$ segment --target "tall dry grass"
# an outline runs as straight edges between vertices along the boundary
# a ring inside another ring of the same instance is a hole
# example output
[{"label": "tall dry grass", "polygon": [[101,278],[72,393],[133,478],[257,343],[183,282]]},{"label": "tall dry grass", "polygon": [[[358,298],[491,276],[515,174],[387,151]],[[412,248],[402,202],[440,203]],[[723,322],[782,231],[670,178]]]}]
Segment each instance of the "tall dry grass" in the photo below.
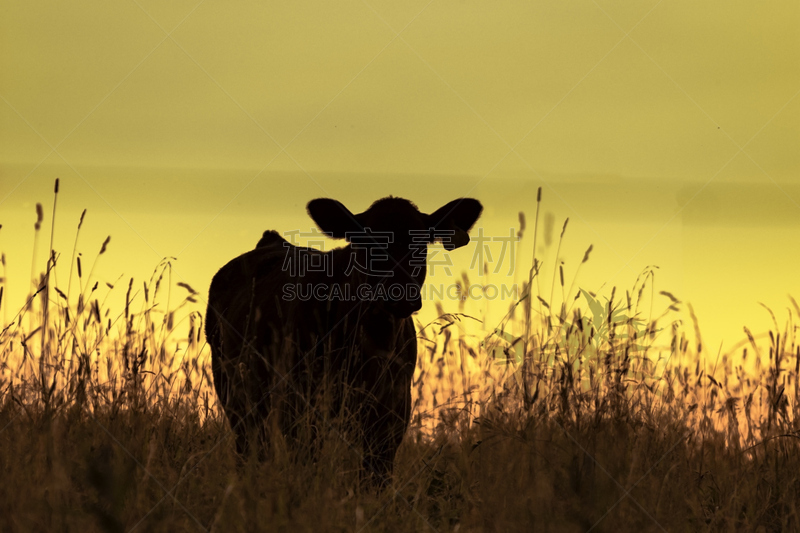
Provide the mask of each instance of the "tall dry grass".
[{"label": "tall dry grass", "polygon": [[[795,302],[782,329],[773,314],[773,329],[761,339],[747,331],[745,341],[727,353],[712,353],[703,345],[696,318],[686,332],[678,317],[685,305],[669,292],[655,290],[655,269],[647,269],[624,295],[614,289],[606,301],[583,289],[574,292],[579,271],[589,260],[590,246],[568,284],[562,264],[556,262],[548,299],[541,297],[541,258],[533,256],[520,297],[500,323],[481,331],[460,305],[430,324],[418,324],[420,354],[414,379],[415,417],[398,455],[392,485],[381,493],[359,483],[360,451],[331,427],[314,462],[298,460],[296,450],[275,445],[265,461],[237,462],[228,424],[219,412],[209,377],[208,351],[202,331],[204,296],[179,279],[168,259],[158,264],[149,280],[102,284],[93,279],[94,265],[112,250],[108,239],[98,247],[87,272],[78,243],[85,212],[80,217],[69,265],[52,246],[43,272],[34,265],[35,284],[27,303],[3,325],[0,340],[0,526],[1,531],[296,531],[530,531],[707,531],[799,531],[800,473],[797,397],[800,345],[796,344],[794,319],[800,312]],[[125,293],[125,307],[113,311],[106,301],[116,291]],[[534,241],[539,229],[539,195],[534,225]],[[36,241],[44,218],[39,206]],[[557,246],[567,237],[565,221]],[[649,307],[662,300],[661,311]]]}]

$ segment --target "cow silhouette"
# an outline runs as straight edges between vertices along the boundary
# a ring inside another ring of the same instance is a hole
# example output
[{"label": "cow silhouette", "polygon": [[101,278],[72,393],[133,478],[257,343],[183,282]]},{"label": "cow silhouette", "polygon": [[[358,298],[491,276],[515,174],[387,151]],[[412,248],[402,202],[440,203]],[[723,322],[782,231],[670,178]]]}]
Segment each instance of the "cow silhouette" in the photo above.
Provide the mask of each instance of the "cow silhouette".
[{"label": "cow silhouette", "polygon": [[228,262],[213,278],[209,291],[206,334],[212,353],[212,367],[215,389],[234,433],[238,452],[246,456],[256,445],[261,454],[271,432],[280,431],[289,443],[316,442],[318,433],[329,425],[350,442],[361,446],[364,474],[383,484],[391,474],[394,458],[411,418],[411,384],[417,357],[416,330],[410,315],[421,308],[421,288],[426,276],[426,245],[439,240],[448,251],[469,243],[468,233],[483,209],[476,199],[463,198],[452,201],[430,214],[421,213],[411,201],[388,196],[373,203],[365,212],[353,215],[340,201],[316,198],[307,205],[308,214],[326,236],[349,241],[346,246],[325,252],[292,244],[274,231],[265,231],[256,248]]}]

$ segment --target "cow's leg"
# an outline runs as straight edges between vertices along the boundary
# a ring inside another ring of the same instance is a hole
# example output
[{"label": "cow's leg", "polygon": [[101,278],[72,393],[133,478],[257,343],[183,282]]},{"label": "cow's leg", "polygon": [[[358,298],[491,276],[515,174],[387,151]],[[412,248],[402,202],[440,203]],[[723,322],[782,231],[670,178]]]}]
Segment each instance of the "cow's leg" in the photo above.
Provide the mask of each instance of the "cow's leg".
[{"label": "cow's leg", "polygon": [[[212,373],[217,394],[235,438],[236,450],[242,459],[249,456],[251,450],[258,449],[261,456],[265,437],[264,421],[269,410],[269,399],[266,395],[266,388],[251,375],[257,369],[240,364],[243,359],[253,361],[248,358],[223,359],[212,352]],[[263,372],[256,372],[263,378]]]},{"label": "cow's leg", "polygon": [[247,452],[247,441],[244,429],[244,416],[245,412],[243,403],[238,398],[241,392],[237,393],[237,388],[241,385],[236,383],[235,366],[231,361],[222,359],[218,353],[212,349],[212,373],[214,384],[218,399],[229,422],[232,431],[235,437],[237,453],[241,455]]},{"label": "cow's leg", "polygon": [[409,319],[401,323],[395,334],[394,353],[388,354],[377,351],[379,357],[371,356],[364,368],[372,381],[363,413],[364,417],[364,445],[365,453],[364,462],[365,474],[380,486],[385,486],[392,473],[395,456],[407,429],[411,418],[411,384],[416,363],[417,352],[416,334],[413,324]]},{"label": "cow's leg", "polygon": [[269,351],[263,347],[259,352],[251,352],[248,357],[250,364],[247,371],[249,375],[242,379],[247,384],[243,388],[246,392],[245,405],[246,413],[243,420],[246,436],[247,453],[254,447],[257,451],[259,460],[264,460],[267,454],[268,432],[267,422],[273,399],[271,381],[275,376],[266,358]]},{"label": "cow's leg", "polygon": [[217,357],[212,357],[212,372],[217,395],[235,438],[236,450],[240,456],[245,457],[249,451],[248,438],[248,426],[253,424],[248,419],[246,397],[242,381],[238,375],[235,363],[229,360],[224,361]]},{"label": "cow's leg", "polygon": [[368,424],[365,428],[363,468],[366,478],[370,484],[374,484],[382,488],[387,484],[392,474],[395,455],[403,437],[405,424],[386,419],[392,414],[386,414],[383,420],[376,420],[374,424]]},{"label": "cow's leg", "polygon": [[382,395],[373,395],[371,400],[375,403],[367,408],[364,427],[364,467],[365,473],[371,481],[381,487],[385,486],[392,474],[395,456],[409,424],[411,412],[411,400],[410,381],[403,380],[401,376],[395,376],[399,379],[392,383],[387,383]]}]

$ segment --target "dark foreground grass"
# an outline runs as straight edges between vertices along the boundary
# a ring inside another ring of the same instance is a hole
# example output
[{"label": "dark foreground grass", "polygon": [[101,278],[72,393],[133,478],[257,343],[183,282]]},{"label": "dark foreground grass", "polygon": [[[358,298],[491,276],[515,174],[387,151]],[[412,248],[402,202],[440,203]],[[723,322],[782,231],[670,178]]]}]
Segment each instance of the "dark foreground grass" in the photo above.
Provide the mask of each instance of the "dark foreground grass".
[{"label": "dark foreground grass", "polygon": [[[798,430],[798,353],[791,310],[785,329],[774,328],[764,339],[748,335],[741,353],[706,354],[696,327],[691,342],[671,315],[682,304],[670,293],[662,293],[670,309],[661,317],[643,320],[639,309],[648,280],[653,302],[652,271],[646,272],[629,293],[601,304],[589,292],[577,292],[588,309],[523,296],[496,330],[481,334],[469,333],[460,314],[443,314],[432,326],[419,325],[420,357],[414,383],[415,417],[397,456],[392,483],[381,492],[360,482],[361,452],[343,426],[331,422],[312,461],[274,435],[265,460],[237,458],[229,425],[219,412],[208,375],[208,352],[201,334],[203,316],[189,310],[203,298],[187,284],[172,282],[170,262],[161,263],[148,283],[99,288],[75,258],[63,289],[50,276],[59,261],[53,251],[30,302],[0,332],[0,531],[322,531],[800,531],[800,434]],[[108,292],[122,289],[126,294],[124,310],[114,314],[102,303]],[[540,263],[536,260],[526,284],[538,283]]]},{"label": "dark foreground grass", "polygon": [[470,427],[455,415],[430,438],[411,432],[401,448],[392,485],[381,493],[359,486],[357,453],[332,434],[315,464],[293,460],[290,453],[276,452],[264,462],[237,463],[225,422],[215,415],[201,422],[193,406],[182,404],[137,410],[103,408],[92,414],[74,406],[51,412],[22,406],[8,393],[0,410],[0,467],[4,476],[0,488],[0,529],[7,531],[517,531],[795,531],[799,530],[800,466],[795,438],[775,438],[747,452],[731,448],[719,432],[691,432],[670,414],[648,420],[624,410],[607,417],[589,415],[579,420],[545,408],[526,413],[491,412]]}]

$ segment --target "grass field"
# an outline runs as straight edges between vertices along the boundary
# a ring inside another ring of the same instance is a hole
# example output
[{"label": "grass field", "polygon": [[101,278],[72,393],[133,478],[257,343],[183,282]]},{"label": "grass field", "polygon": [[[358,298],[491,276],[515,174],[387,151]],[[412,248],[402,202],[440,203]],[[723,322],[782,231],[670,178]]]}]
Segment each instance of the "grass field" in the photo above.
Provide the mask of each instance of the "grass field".
[{"label": "grass field", "polygon": [[[647,322],[637,310],[645,293],[654,293],[652,271],[645,271],[633,287],[603,302],[581,291],[572,308],[551,308],[550,300],[523,297],[491,335],[473,333],[467,316],[442,311],[435,324],[419,324],[420,354],[414,384],[415,418],[399,452],[391,485],[380,492],[359,483],[360,450],[331,426],[315,461],[302,461],[276,437],[267,460],[237,463],[229,426],[216,405],[200,312],[205,295],[172,279],[170,262],[158,264],[151,279],[112,287],[99,286],[73,251],[72,260],[49,261],[28,303],[0,333],[0,531],[751,531],[800,531],[800,437],[797,400],[800,347],[796,342],[794,319],[800,312],[795,302],[783,328],[776,321],[767,338],[753,337],[726,354],[711,353],[703,346],[696,321],[688,331],[672,316],[685,305],[664,291],[664,314]],[[111,311],[103,301],[112,290],[127,293],[125,309]],[[62,291],[50,274],[57,266],[61,280],[74,278]]]}]

